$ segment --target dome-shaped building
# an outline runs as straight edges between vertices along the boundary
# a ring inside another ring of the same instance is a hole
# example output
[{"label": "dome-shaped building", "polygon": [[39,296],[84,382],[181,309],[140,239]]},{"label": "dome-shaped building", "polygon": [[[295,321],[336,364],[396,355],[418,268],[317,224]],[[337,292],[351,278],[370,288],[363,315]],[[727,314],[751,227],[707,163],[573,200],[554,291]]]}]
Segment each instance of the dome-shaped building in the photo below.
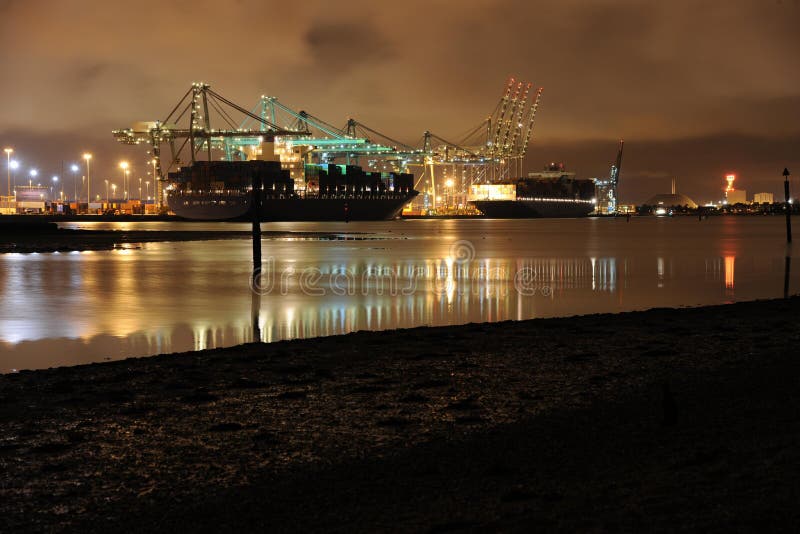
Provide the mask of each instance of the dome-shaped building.
[{"label": "dome-shaped building", "polygon": [[662,206],[666,207],[677,206],[687,206],[692,209],[696,209],[698,206],[691,198],[683,194],[671,193],[673,194],[658,194],[652,197],[645,202],[646,205],[655,206]]},{"label": "dome-shaped building", "polygon": [[670,194],[657,194],[650,198],[645,204],[651,206],[661,206],[665,207],[680,206],[686,206],[691,209],[695,209],[699,206],[692,199],[685,195],[677,193],[676,188],[676,180],[672,179],[672,190]]}]

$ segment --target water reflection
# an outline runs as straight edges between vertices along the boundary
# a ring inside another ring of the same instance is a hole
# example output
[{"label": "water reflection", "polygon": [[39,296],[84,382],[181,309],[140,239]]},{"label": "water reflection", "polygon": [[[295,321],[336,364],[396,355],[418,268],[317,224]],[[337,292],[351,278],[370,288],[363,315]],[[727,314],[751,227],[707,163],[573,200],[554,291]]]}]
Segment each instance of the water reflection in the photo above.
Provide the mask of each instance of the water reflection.
[{"label": "water reflection", "polygon": [[725,256],[724,260],[725,268],[725,288],[732,291],[735,286],[735,256]]},{"label": "water reflection", "polygon": [[[705,221],[700,229],[683,221],[643,220],[621,226],[612,220],[532,221],[429,221],[351,224],[347,230],[369,232],[390,238],[384,241],[264,241],[264,269],[256,292],[250,289],[250,247],[247,240],[143,244],[140,250],[58,254],[0,255],[0,373],[15,368],[35,368],[233,345],[258,340],[267,342],[369,330],[554,316],[724,302],[739,299],[779,296],[784,269],[784,246],[771,237],[783,228],[768,219],[739,219],[746,224],[734,232],[729,222]],[[651,246],[654,234],[659,235],[658,247]],[[300,224],[298,230],[314,230],[313,226]]]}]

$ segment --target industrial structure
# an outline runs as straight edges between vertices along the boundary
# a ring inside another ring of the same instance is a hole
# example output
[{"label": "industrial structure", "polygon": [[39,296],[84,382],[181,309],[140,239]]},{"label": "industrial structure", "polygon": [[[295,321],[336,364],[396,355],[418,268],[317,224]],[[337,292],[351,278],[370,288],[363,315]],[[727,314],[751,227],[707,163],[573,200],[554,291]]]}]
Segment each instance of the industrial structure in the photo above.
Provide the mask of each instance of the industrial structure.
[{"label": "industrial structure", "polygon": [[687,207],[691,209],[696,209],[698,206],[696,202],[686,195],[677,193],[676,180],[674,177],[671,182],[671,194],[659,194],[655,195],[646,201],[645,205],[658,208],[666,209],[672,207]]},{"label": "industrial structure", "polygon": [[597,202],[595,210],[595,213],[599,215],[612,215],[618,213],[618,200],[617,189],[622,162],[624,140],[620,140],[618,152],[615,162],[611,166],[608,179],[603,180],[599,179],[595,179],[596,195]]},{"label": "industrial structure", "polygon": [[724,178],[726,179],[725,198],[725,203],[730,205],[747,203],[747,199],[746,190],[738,190],[733,187],[733,184],[736,178],[735,174],[729,174]]},{"label": "industrial structure", "polygon": [[[227,99],[204,83],[194,83],[163,120],[136,123],[133,127],[114,131],[113,135],[118,141],[128,144],[146,144],[151,146],[153,171],[157,182],[156,198],[162,206],[168,173],[199,160],[225,160],[229,161],[259,159],[280,161],[283,168],[289,170],[297,192],[303,192],[307,186],[304,170],[306,164],[328,164],[363,165],[366,171],[415,172],[415,189],[422,191],[420,209],[427,213],[468,207],[466,200],[467,192],[472,184],[506,179],[522,174],[523,160],[530,142],[543,88],[510,77],[493,112],[454,143],[426,129],[417,145],[408,145],[351,117],[340,128],[305,111],[296,111],[273,96],[261,96],[254,109],[247,109]],[[169,147],[169,159],[164,158],[163,145]]]},{"label": "industrial structure", "polygon": [[772,204],[774,201],[774,193],[763,192],[754,194],[753,203],[760,204],[766,203],[767,204]]}]

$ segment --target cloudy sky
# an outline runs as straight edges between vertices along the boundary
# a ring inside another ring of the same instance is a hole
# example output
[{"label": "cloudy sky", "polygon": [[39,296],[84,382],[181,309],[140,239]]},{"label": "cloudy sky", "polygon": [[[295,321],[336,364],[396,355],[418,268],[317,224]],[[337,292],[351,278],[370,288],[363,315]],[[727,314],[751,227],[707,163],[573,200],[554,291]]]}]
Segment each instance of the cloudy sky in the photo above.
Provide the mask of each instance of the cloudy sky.
[{"label": "cloudy sky", "polygon": [[786,165],[800,175],[800,0],[716,0],[628,1],[624,0],[498,1],[339,1],[173,0],[125,2],[113,0],[0,0],[0,145],[14,147],[24,172],[33,165],[49,176],[87,149],[95,153],[93,176],[113,176],[119,159],[144,162],[143,150],[115,144],[109,130],[164,117],[193,81],[205,81],[227,98],[251,108],[262,93],[340,125],[350,116],[413,145],[427,129],[448,139],[469,130],[493,111],[510,74],[545,87],[527,166],[537,170],[545,161],[560,160],[583,177],[606,175],[620,137],[627,142],[620,189],[623,201],[641,202],[653,193],[668,191],[671,177],[677,178],[679,190],[702,201],[720,197],[725,172],[739,173],[738,186],[749,191],[781,191],[781,172]]}]

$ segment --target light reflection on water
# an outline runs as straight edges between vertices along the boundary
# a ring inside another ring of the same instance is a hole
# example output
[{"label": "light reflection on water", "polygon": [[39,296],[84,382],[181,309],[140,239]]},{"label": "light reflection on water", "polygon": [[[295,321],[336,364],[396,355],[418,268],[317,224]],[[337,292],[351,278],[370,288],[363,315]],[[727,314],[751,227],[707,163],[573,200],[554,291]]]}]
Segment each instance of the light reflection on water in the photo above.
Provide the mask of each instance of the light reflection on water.
[{"label": "light reflection on water", "polygon": [[[362,241],[264,240],[264,269],[257,296],[250,290],[250,241],[243,240],[161,243],[143,243],[141,249],[70,253],[0,255],[0,372],[234,345],[259,339],[265,341],[332,335],[365,329],[382,329],[623,311],[653,307],[707,304],[782,296],[785,253],[782,218],[715,218],[700,222],[693,219],[515,220],[440,220],[367,223],[269,223],[263,229],[281,231],[368,232],[381,239]],[[245,229],[246,225],[154,223],[161,229]],[[792,274],[790,288],[797,290],[798,274]]]}]

